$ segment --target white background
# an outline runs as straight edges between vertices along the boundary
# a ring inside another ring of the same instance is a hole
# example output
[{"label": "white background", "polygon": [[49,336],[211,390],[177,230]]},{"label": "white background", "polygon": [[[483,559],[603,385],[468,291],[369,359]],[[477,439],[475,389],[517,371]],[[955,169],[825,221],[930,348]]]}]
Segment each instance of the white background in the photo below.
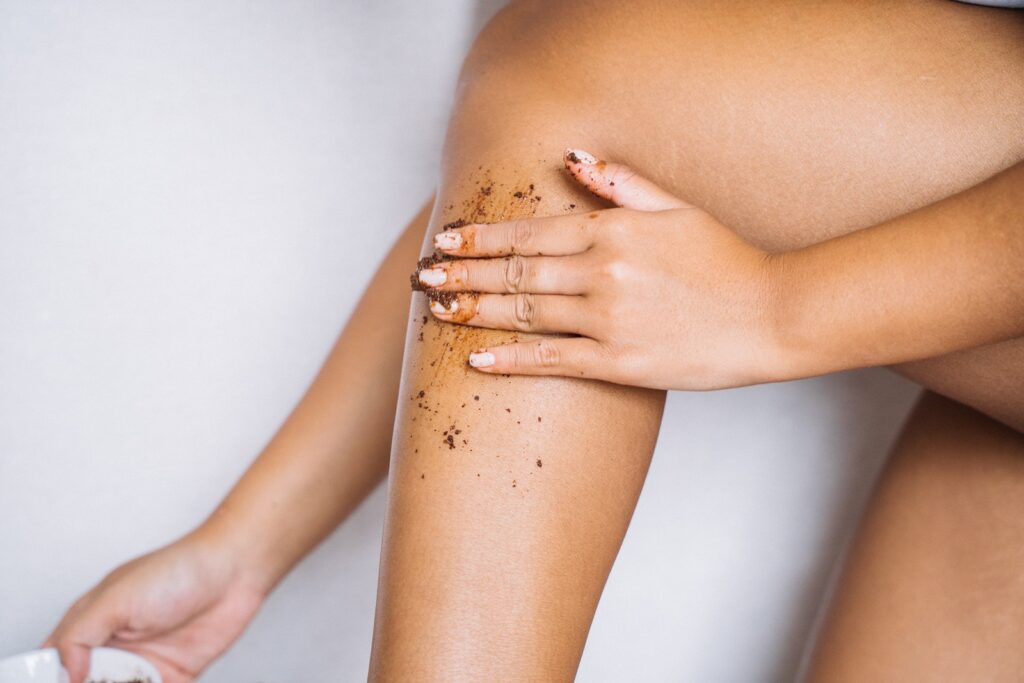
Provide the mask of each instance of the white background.
[{"label": "white background", "polygon": [[[469,40],[489,10],[468,2],[24,2],[0,1],[0,511],[0,655],[35,647],[75,597],[118,563],[180,535],[204,517],[270,436],[306,386],[390,241],[431,190],[456,69]],[[792,678],[833,564],[915,392],[909,384],[879,370],[798,383],[707,394],[672,394],[647,487],[595,621],[580,672],[580,681],[784,681]],[[384,496],[380,490],[279,588],[240,643],[203,680],[248,683],[355,681],[366,677]]]}]

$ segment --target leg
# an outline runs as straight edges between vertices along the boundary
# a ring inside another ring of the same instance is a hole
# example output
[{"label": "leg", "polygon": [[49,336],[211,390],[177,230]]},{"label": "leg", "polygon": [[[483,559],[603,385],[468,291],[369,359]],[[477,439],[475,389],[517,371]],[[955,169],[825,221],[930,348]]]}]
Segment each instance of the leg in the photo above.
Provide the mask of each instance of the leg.
[{"label": "leg", "polygon": [[913,414],[893,454],[855,542],[838,588],[812,666],[810,681],[1019,681],[1024,675],[1024,575],[1021,571],[1024,549],[1024,436],[977,412],[934,394],[926,394]]},{"label": "leg", "polygon": [[[665,393],[569,379],[492,377],[469,371],[465,360],[471,349],[516,335],[438,323],[429,317],[424,295],[416,293],[413,301],[389,482],[389,498],[371,670],[371,680],[572,680],[596,605],[630,518],[653,451]],[[560,173],[563,127],[571,121],[564,107],[518,89],[523,103],[509,102],[509,83],[485,81],[463,95],[450,129],[440,192],[428,237],[450,220],[492,220],[541,211],[555,213],[596,206],[595,200],[569,185]]]},{"label": "leg", "polygon": [[[506,217],[539,210],[549,214],[593,206],[564,182],[554,161],[564,145],[579,145],[632,164],[769,248],[791,248],[884,220],[979,181],[1024,155],[1018,132],[1024,109],[1022,85],[1006,68],[1006,59],[1020,60],[1024,23],[984,10],[939,3],[596,3],[516,3],[497,18],[479,40],[467,65],[446,148],[440,193],[430,233],[447,221]],[[573,673],[599,593],[629,518],[647,463],[661,407],[661,394],[566,380],[484,377],[464,371],[465,353],[487,340],[509,335],[424,322],[424,305],[418,294],[414,302],[395,439],[371,678],[565,680]]]}]

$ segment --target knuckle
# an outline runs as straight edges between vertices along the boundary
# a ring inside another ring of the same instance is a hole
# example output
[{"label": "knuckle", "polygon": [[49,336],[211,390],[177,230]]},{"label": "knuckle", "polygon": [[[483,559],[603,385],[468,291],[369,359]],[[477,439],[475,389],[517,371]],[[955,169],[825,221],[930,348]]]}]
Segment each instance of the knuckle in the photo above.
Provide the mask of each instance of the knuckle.
[{"label": "knuckle", "polygon": [[621,165],[616,165],[609,176],[609,179],[617,185],[625,185],[632,181],[637,175],[635,171],[629,167]]},{"label": "knuckle", "polygon": [[614,247],[618,247],[626,244],[629,237],[627,227],[622,215],[616,209],[614,215],[609,216],[600,221],[597,227],[601,233],[602,240]]},{"label": "knuckle", "polygon": [[536,301],[533,295],[524,293],[514,295],[513,306],[513,321],[516,328],[521,331],[529,331],[534,327],[536,316]]},{"label": "knuckle", "polygon": [[526,219],[520,219],[512,222],[510,245],[512,253],[521,253],[527,250],[534,237],[535,231],[534,223]]},{"label": "knuckle", "polygon": [[624,282],[629,278],[631,270],[630,266],[624,259],[614,257],[606,260],[602,263],[599,271],[602,278],[614,282]]},{"label": "knuckle", "polygon": [[510,293],[515,293],[520,291],[523,285],[525,269],[525,263],[523,258],[517,255],[513,255],[504,259],[503,276],[503,283],[506,291]]},{"label": "knuckle", "polygon": [[558,345],[551,341],[539,341],[534,347],[533,354],[533,360],[535,364],[540,367],[554,367],[561,364],[561,354]]}]

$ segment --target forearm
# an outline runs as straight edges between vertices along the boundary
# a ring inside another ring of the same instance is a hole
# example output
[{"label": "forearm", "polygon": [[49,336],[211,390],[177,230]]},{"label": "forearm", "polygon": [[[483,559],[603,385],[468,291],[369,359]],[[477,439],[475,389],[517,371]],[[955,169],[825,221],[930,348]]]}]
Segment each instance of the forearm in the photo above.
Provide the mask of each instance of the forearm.
[{"label": "forearm", "polygon": [[1018,164],[973,188],[891,221],[780,256],[775,259],[775,293],[779,314],[776,319],[787,378],[822,374],[850,368],[886,365],[936,356],[1024,335],[1024,164]]},{"label": "forearm", "polygon": [[416,260],[431,207],[429,202],[404,231],[384,260],[307,393],[265,449],[209,519],[194,534],[231,553],[244,566],[247,577],[268,592],[288,570],[335,528],[382,479],[387,470],[409,304],[408,269]]}]

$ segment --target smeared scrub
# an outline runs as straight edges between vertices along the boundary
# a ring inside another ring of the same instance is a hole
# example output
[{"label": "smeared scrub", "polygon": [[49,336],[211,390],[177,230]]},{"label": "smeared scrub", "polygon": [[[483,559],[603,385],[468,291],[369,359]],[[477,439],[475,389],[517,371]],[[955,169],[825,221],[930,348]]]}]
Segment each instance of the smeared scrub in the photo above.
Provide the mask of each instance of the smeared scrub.
[{"label": "smeared scrub", "polygon": [[[471,341],[478,332],[475,328],[450,324],[463,322],[474,314],[477,293],[448,291],[423,285],[419,279],[420,271],[460,257],[435,251],[419,260],[410,277],[411,290],[423,292],[429,302],[436,301],[449,310],[453,302],[459,302],[459,310],[448,320],[442,321],[423,315],[414,321],[419,329],[413,330],[414,338],[420,342],[426,341],[425,332],[433,335],[431,341],[444,340],[445,348],[438,357],[430,360],[428,366],[437,368],[425,382],[407,395],[410,406],[415,406],[411,421],[416,422],[418,418],[427,423],[423,428],[430,429],[441,450],[454,456],[471,456],[474,452],[471,442],[471,411],[482,411],[480,394],[466,395],[454,414],[447,414],[446,407],[432,395],[446,352],[452,348],[475,348]],[[453,230],[477,223],[488,223],[525,215],[534,215],[542,199],[533,183],[506,185],[491,179],[488,172],[481,167],[482,177],[475,180],[476,190],[457,207],[452,203],[443,208],[448,215],[462,216],[443,224],[442,231]],[[524,464],[532,464],[528,471],[509,469],[511,488],[523,493],[529,493],[529,485],[520,486],[519,478],[526,484],[526,475],[539,474],[543,464],[540,459],[527,459]],[[520,426],[524,423],[507,406],[503,411]],[[420,470],[418,480],[425,481],[427,472]],[[512,334],[510,341],[518,341],[518,335]],[[418,455],[421,448],[413,448],[413,454]],[[471,232],[467,237],[469,246],[473,237]],[[496,453],[494,457],[501,460],[503,455]],[[564,212],[576,208],[572,204]],[[543,420],[536,416],[537,424]]]},{"label": "smeared scrub", "polygon": [[416,268],[410,276],[411,290],[424,292],[428,299],[432,301],[437,301],[442,304],[445,308],[449,308],[451,304],[457,297],[457,293],[449,290],[439,290],[424,286],[419,279],[419,274],[423,269],[428,269],[441,262],[454,260],[451,256],[437,252],[431,254],[420,259],[417,264]]},{"label": "smeared scrub", "polygon": [[[410,276],[410,286],[415,291],[422,291],[429,301],[435,301],[439,303],[446,309],[450,309],[453,302],[459,300],[459,293],[451,290],[442,290],[425,286],[419,281],[419,274],[421,270],[431,267],[440,262],[453,260],[451,256],[435,252],[430,255],[420,259],[415,270]],[[462,292],[463,304],[454,314],[451,318],[451,322],[462,323],[473,317],[479,292]],[[418,337],[418,341],[423,341],[422,330]]]}]

